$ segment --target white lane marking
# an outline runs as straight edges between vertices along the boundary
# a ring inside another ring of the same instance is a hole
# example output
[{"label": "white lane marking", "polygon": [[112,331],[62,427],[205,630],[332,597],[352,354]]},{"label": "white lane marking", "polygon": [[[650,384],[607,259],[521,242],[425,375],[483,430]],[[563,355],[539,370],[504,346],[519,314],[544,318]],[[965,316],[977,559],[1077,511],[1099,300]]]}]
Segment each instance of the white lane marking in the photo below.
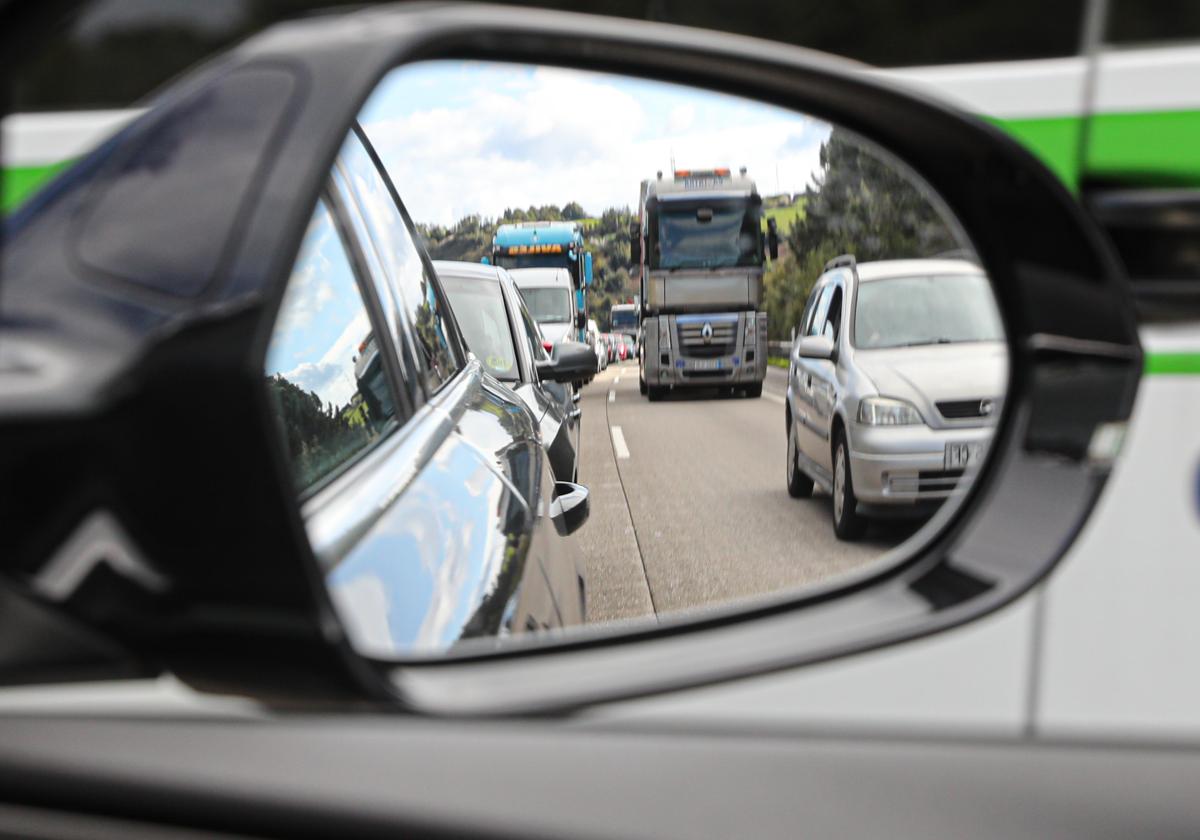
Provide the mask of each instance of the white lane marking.
[{"label": "white lane marking", "polygon": [[621,379],[620,375],[617,375],[614,380],[614,385],[616,385],[620,383],[620,379]]},{"label": "white lane marking", "polygon": [[782,396],[765,391],[764,390],[762,397],[773,401],[780,405],[786,405],[786,399]]},{"label": "white lane marking", "polygon": [[611,432],[614,448],[617,458],[622,459],[630,459],[630,453],[623,434],[621,426],[611,426]]},{"label": "white lane marking", "polygon": [[616,392],[613,390],[609,390],[608,395],[608,402],[614,402],[615,400]]}]

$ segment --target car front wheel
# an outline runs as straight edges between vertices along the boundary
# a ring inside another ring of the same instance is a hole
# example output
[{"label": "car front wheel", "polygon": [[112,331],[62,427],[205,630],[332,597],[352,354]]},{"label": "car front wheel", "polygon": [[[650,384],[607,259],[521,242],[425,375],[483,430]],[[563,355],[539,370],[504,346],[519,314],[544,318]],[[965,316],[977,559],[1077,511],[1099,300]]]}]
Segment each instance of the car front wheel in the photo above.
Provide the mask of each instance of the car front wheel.
[{"label": "car front wheel", "polygon": [[835,440],[833,471],[833,523],[836,536],[843,540],[856,540],[864,534],[867,524],[866,519],[857,512],[857,500],[854,491],[848,456],[848,449],[844,434],[839,432]]}]

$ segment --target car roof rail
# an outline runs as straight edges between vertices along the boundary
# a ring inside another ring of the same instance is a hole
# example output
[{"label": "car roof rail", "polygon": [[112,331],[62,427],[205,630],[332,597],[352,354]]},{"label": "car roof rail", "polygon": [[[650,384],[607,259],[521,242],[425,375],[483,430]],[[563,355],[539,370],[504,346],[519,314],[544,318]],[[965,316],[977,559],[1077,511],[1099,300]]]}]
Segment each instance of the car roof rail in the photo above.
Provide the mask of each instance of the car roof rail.
[{"label": "car roof rail", "polygon": [[973,249],[967,248],[951,249],[934,254],[930,259],[959,259],[975,263],[980,265],[980,259]]},{"label": "car roof rail", "polygon": [[825,272],[835,268],[844,267],[848,267],[852,269],[856,269],[856,257],[852,254],[842,254],[828,261],[825,266]]}]

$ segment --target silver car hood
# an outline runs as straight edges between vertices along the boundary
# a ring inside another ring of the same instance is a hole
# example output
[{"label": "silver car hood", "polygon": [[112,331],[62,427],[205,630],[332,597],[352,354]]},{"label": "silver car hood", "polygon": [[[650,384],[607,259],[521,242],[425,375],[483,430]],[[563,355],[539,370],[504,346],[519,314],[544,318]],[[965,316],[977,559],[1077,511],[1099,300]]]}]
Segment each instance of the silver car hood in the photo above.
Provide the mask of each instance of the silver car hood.
[{"label": "silver car hood", "polygon": [[1006,389],[1008,370],[1007,345],[1003,342],[978,342],[870,350],[856,350],[854,363],[875,385],[880,395],[907,400],[923,407],[935,402],[947,400],[996,399],[1003,397]]}]

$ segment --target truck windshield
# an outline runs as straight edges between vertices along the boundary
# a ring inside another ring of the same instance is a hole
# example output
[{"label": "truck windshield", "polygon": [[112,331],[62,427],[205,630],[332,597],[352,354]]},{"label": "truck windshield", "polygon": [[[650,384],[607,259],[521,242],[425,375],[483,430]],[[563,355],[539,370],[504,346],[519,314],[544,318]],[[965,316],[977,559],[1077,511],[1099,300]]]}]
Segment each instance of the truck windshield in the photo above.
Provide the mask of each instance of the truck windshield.
[{"label": "truck windshield", "polygon": [[681,268],[708,268],[761,265],[762,258],[757,208],[743,202],[702,204],[689,202],[681,205],[663,202],[659,207],[657,237],[652,256],[652,268],[668,269]]},{"label": "truck windshield", "polygon": [[520,292],[530,313],[538,323],[568,323],[571,319],[571,295],[565,288],[549,287],[542,288],[521,288]]},{"label": "truck windshield", "polygon": [[984,276],[976,274],[953,275],[897,277],[861,283],[858,290],[854,319],[854,346],[864,349],[872,349],[965,342],[1004,341],[1003,328],[989,283]]},{"label": "truck windshield", "polygon": [[564,254],[531,254],[509,255],[496,253],[493,260],[495,264],[508,269],[514,269],[540,267],[561,267],[573,270],[574,262]]}]

